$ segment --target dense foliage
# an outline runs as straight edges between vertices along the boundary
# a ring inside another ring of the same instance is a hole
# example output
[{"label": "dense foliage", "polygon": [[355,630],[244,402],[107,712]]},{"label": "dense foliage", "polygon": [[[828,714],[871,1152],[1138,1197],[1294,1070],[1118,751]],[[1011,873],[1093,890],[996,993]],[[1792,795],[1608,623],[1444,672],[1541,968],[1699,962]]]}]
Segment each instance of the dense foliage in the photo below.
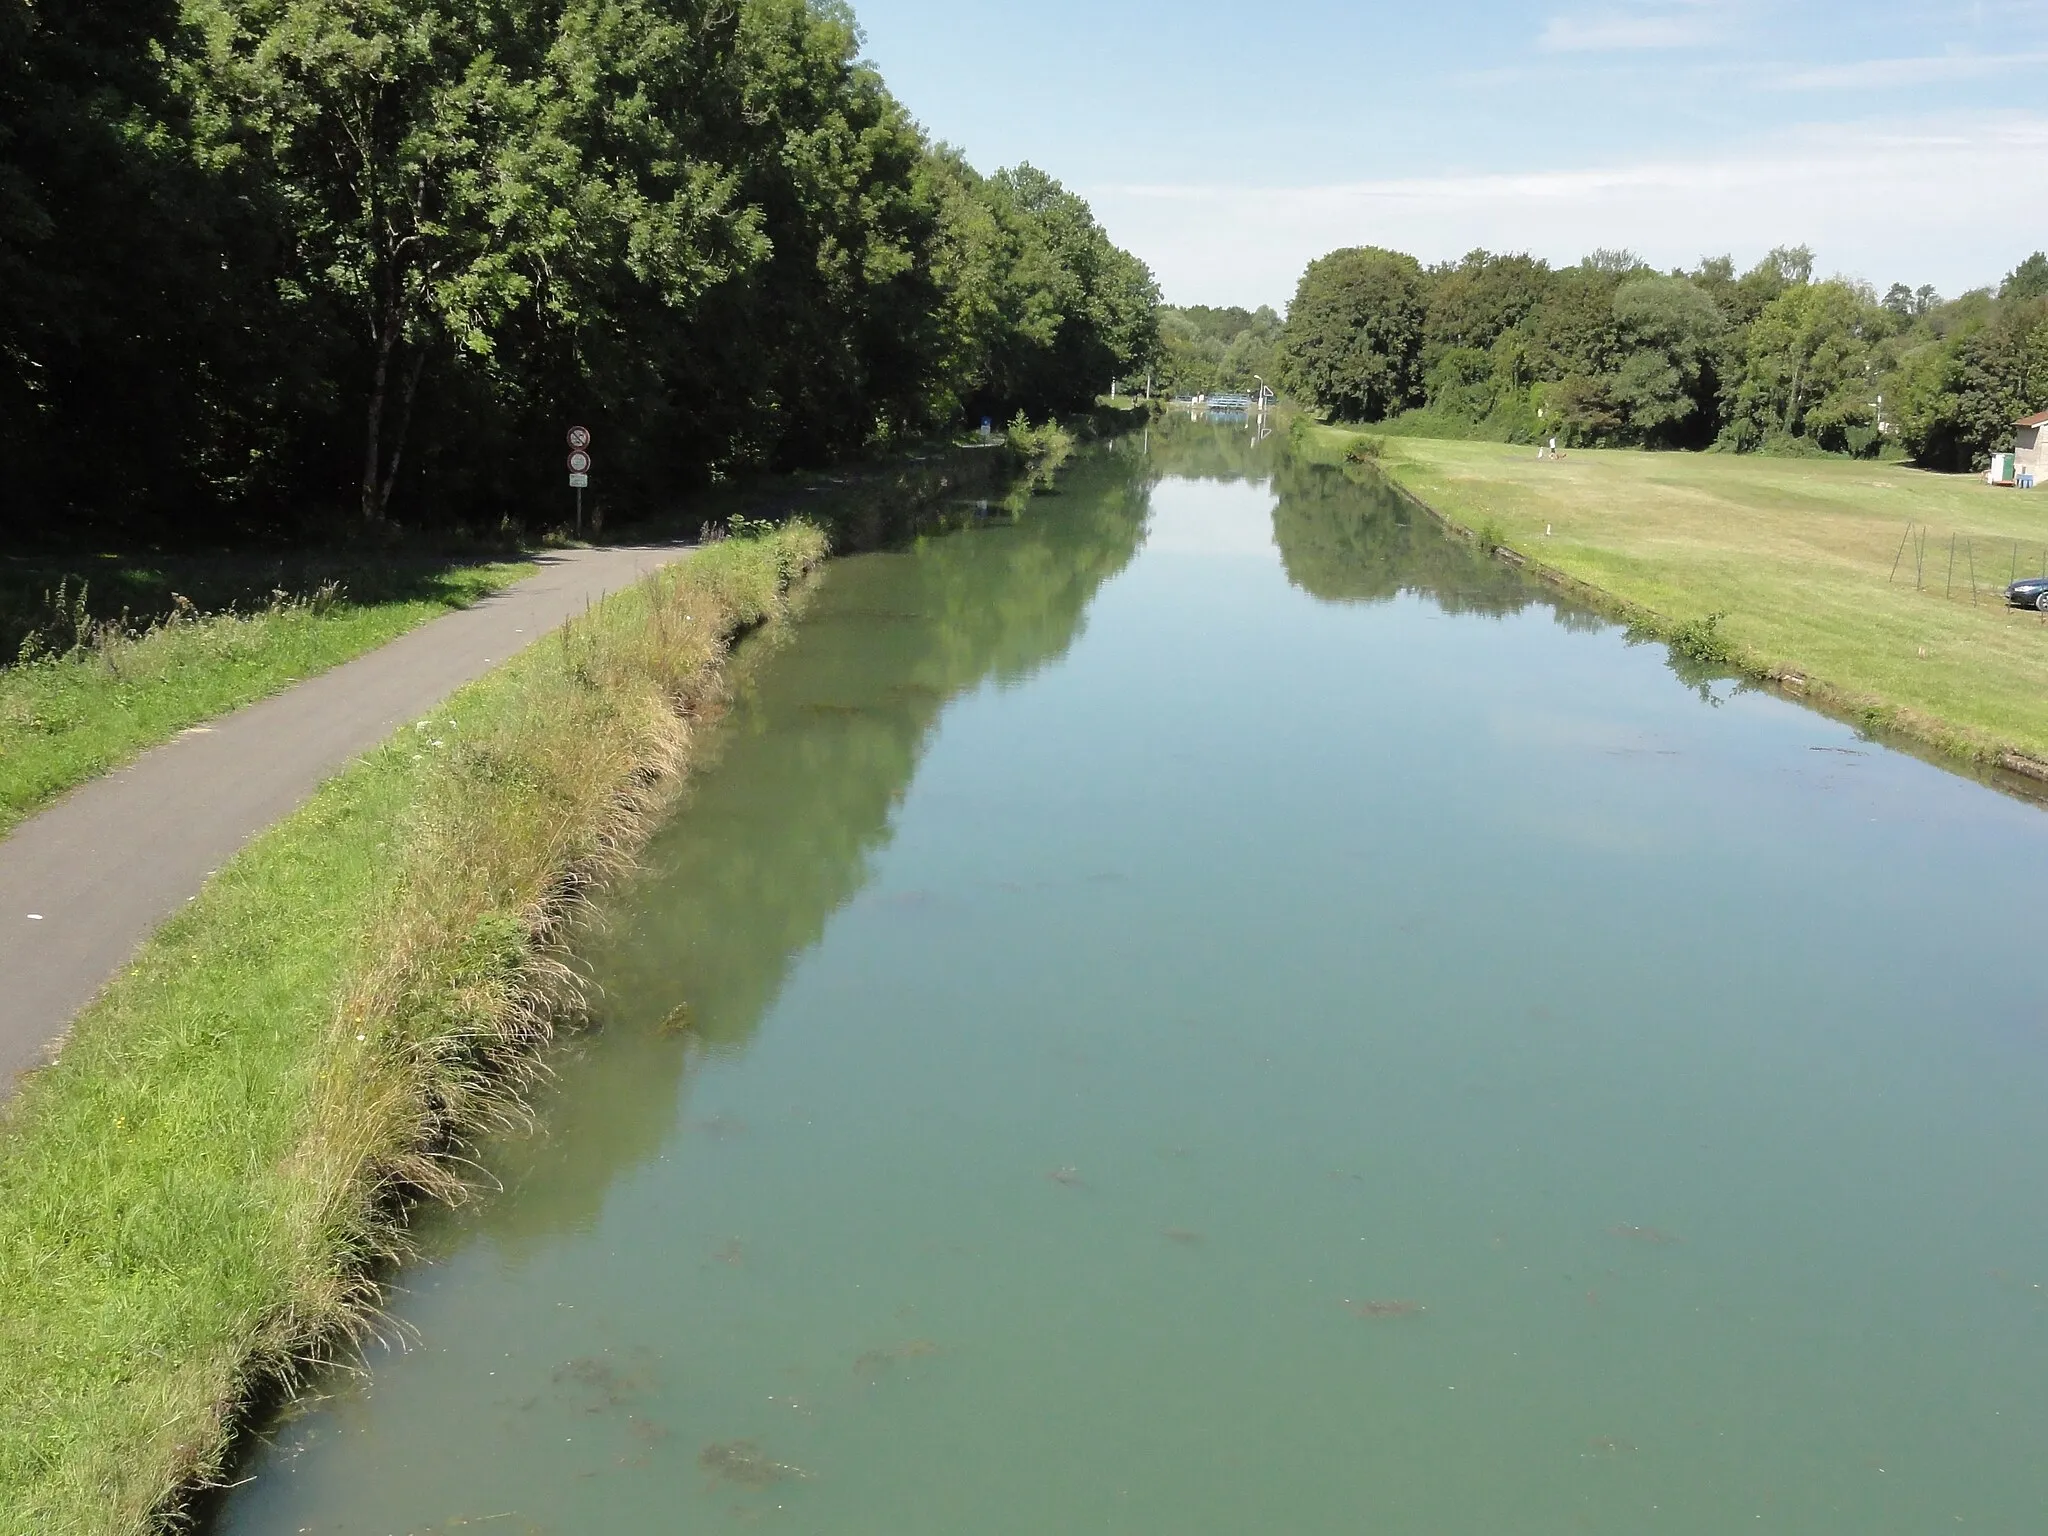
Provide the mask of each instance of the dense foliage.
[{"label": "dense foliage", "polygon": [[1419,394],[1422,381],[1425,292],[1422,268],[1412,256],[1371,247],[1338,251],[1309,264],[1290,307],[1284,335],[1285,375],[1299,394],[1347,419],[1376,420],[1402,408]]},{"label": "dense foliage", "polygon": [[1309,265],[1278,344],[1280,373],[1292,393],[1332,415],[1455,436],[1654,446],[1875,454],[1890,444],[1934,468],[1981,467],[1991,450],[2010,443],[2013,422],[2048,405],[2048,254],[2031,255],[1999,285],[1945,302],[1930,288],[1894,284],[1881,300],[1865,285],[1844,279],[1815,280],[1810,250],[1778,248],[1740,277],[1729,258],[1708,259],[1691,271],[1656,272],[1626,252],[1600,251],[1563,270],[1527,256],[1475,253],[1430,269],[1399,253],[1372,248],[1338,251]]},{"label": "dense foliage", "polygon": [[1226,391],[1250,393],[1262,383],[1275,386],[1278,376],[1278,345],[1282,330],[1282,318],[1267,305],[1253,312],[1240,308],[1197,305],[1183,308],[1162,307],[1159,313],[1159,357],[1152,383],[1156,391],[1183,398]]},{"label": "dense foliage", "polygon": [[737,469],[817,464],[968,420],[1071,409],[1152,359],[1157,292],[1145,266],[1111,244],[1083,201],[1028,165],[986,178],[925,136],[866,63],[850,12],[827,0],[0,0],[0,444],[14,471],[1,537],[12,543],[110,535],[190,542],[256,534],[320,536],[349,524],[546,521],[564,506],[563,429],[574,420],[594,429],[600,490],[621,511]]}]

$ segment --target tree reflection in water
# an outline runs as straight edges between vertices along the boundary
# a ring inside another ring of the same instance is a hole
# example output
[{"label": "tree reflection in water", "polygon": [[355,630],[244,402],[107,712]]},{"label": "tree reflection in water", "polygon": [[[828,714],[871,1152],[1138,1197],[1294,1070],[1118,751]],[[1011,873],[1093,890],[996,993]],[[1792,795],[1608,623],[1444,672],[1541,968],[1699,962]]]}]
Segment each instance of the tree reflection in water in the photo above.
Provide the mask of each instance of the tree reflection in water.
[{"label": "tree reflection in water", "polygon": [[1062,656],[1080,633],[1091,598],[1140,548],[1150,486],[1170,478],[1270,481],[1277,495],[1272,527],[1289,580],[1325,602],[1373,602],[1418,592],[1453,612],[1510,613],[1547,598],[1528,578],[1441,533],[1422,510],[1366,468],[1315,465],[1294,457],[1279,434],[1258,442],[1243,424],[1167,421],[1082,455],[1052,495],[1026,499],[1014,516],[969,502],[911,526],[863,532],[892,546],[836,561],[805,601],[796,624],[749,641],[737,663],[734,708],[716,729],[685,806],[649,848],[639,881],[612,901],[616,916],[585,945],[600,993],[591,1031],[565,1045],[555,1084],[537,1107],[545,1133],[489,1148],[486,1161],[519,1196],[467,1216],[514,1254],[545,1235],[587,1225],[614,1177],[656,1153],[687,1106],[690,1065],[703,1054],[744,1051],[797,958],[818,941],[831,914],[860,893],[937,720],[951,699],[988,681],[1017,682]]}]

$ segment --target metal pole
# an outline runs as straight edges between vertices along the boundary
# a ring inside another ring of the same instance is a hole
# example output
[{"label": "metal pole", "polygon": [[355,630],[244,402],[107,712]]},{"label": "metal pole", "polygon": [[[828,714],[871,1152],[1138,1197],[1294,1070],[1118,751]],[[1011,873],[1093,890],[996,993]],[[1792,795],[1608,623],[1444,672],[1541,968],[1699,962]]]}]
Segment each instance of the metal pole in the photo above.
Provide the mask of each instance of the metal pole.
[{"label": "metal pole", "polygon": [[583,529],[582,487],[578,486],[576,490],[576,534],[580,539]]},{"label": "metal pole", "polygon": [[1912,523],[1909,519],[1898,550],[1895,554],[1894,564],[1888,577],[1888,583],[1895,579],[1898,566],[1908,539],[1910,539],[1912,531]]},{"label": "metal pole", "polygon": [[1974,553],[1973,539],[1965,542],[1968,561],[1973,605],[1977,603],[1977,587],[1974,572]]},{"label": "metal pole", "polygon": [[1952,597],[1953,559],[1955,551],[1957,536],[1952,532],[1945,584],[1945,598]]}]

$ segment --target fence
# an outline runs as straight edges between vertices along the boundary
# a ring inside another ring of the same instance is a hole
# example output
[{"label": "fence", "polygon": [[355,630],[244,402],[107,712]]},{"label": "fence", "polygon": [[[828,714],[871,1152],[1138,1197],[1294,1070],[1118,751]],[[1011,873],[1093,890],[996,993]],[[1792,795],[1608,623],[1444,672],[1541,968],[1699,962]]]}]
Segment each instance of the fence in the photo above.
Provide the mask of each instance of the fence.
[{"label": "fence", "polygon": [[[1939,590],[1946,599],[1959,596],[1959,584],[1974,604],[1983,596],[2002,602],[2005,586],[2023,575],[2048,574],[2048,545],[2036,547],[2013,539],[1972,535],[1951,531],[1944,536],[1927,525],[1908,520],[1887,579],[1894,585],[1909,573],[1916,591]],[[2001,563],[2008,566],[2002,575],[1995,568]]]}]

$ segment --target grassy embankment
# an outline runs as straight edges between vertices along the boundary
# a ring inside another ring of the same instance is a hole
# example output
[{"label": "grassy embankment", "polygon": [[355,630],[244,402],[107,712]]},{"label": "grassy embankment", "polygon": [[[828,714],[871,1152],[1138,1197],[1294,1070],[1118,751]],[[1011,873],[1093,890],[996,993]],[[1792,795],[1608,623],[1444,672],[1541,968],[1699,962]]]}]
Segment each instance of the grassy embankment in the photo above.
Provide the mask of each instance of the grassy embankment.
[{"label": "grassy embankment", "polygon": [[[377,647],[422,622],[512,583],[533,570],[530,564],[508,561],[357,571],[357,580],[326,580],[296,595],[206,614],[190,600],[165,602],[152,620],[139,624],[92,616],[80,586],[55,572],[37,572],[36,592],[3,591],[9,610],[0,619],[10,663],[27,646],[30,661],[0,668],[0,835],[74,785],[106,771],[195,724],[239,707]],[[207,579],[200,562],[185,561],[180,575]],[[103,587],[119,592],[125,570],[107,572]],[[32,579],[10,570],[7,588],[24,586]]]},{"label": "grassy embankment", "polygon": [[[2022,769],[2048,762],[2048,624],[2033,613],[2005,608],[2001,592],[2016,561],[2019,574],[2041,570],[2048,555],[2048,497],[1997,489],[1976,480],[1870,461],[1582,450],[1541,462],[1527,446],[1391,437],[1302,423],[1295,438],[1312,455],[1336,460],[1365,448],[1379,468],[1455,527],[1505,549],[1639,627],[1858,719],[1873,729],[1896,731],[1974,760]],[[1888,579],[1909,519],[1927,527],[1923,588],[1915,590],[1915,549],[1906,549],[1895,580]],[[1958,538],[1953,591],[1947,594],[1950,534]],[[1969,556],[1976,561],[1977,600],[1970,601]]]},{"label": "grassy embankment", "polygon": [[[566,945],[590,887],[624,866],[687,770],[694,724],[719,709],[730,637],[782,614],[791,584],[825,554],[826,535],[803,521],[714,544],[544,639],[357,763],[233,860],[76,1022],[60,1060],[27,1082],[0,1122],[0,1534],[136,1536],[173,1520],[191,1491],[219,1473],[248,1404],[344,1340],[374,1302],[376,1265],[399,1248],[410,1199],[464,1196],[460,1157],[479,1130],[519,1117],[518,1091],[556,1021],[575,1017],[581,997]],[[901,513],[985,484],[1029,455],[942,451],[834,477],[804,495],[818,519],[856,533],[901,525]]]},{"label": "grassy embankment", "polygon": [[727,638],[777,613],[789,584],[824,554],[824,535],[800,522],[767,535],[718,543],[547,638],[351,768],[235,860],[78,1022],[60,1061],[24,1086],[0,1152],[0,1502],[5,1529],[55,1536],[144,1531],[179,1490],[217,1469],[241,1405],[363,1314],[369,1263],[390,1250],[405,1197],[459,1191],[451,1160],[468,1131],[514,1110],[520,1071],[576,990],[560,944],[585,887],[625,861],[687,759],[691,721],[716,706]]}]

